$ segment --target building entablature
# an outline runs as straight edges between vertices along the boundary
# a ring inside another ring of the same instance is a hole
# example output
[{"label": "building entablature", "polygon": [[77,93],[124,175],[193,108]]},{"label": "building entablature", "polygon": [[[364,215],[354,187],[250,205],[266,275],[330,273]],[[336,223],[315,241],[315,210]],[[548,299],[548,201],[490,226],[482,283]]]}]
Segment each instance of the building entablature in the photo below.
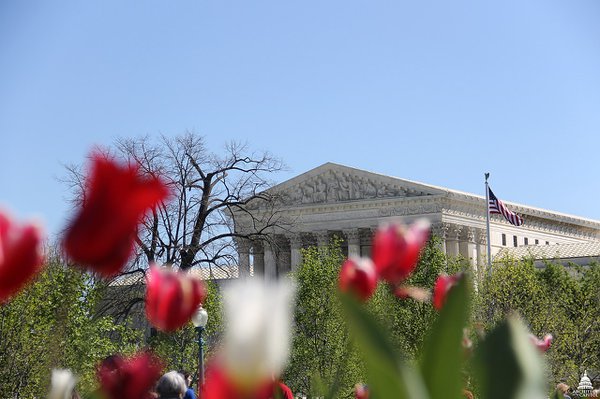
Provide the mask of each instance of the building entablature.
[{"label": "building entablature", "polygon": [[[418,218],[424,217],[432,221],[434,234],[442,236],[442,247],[448,255],[461,256],[475,263],[482,263],[487,256],[485,248],[487,244],[486,224],[487,210],[485,197],[369,172],[332,163],[328,163],[271,188],[268,192],[276,199],[277,215],[288,222],[285,228],[275,227],[267,232],[274,238],[267,243],[252,245],[254,252],[261,254],[258,258],[259,269],[270,275],[277,274],[276,270],[292,270],[299,264],[299,248],[308,244],[323,246],[333,234],[342,236],[347,254],[369,255],[370,251],[370,237],[378,225],[395,220],[409,223]],[[600,242],[600,222],[507,202],[507,206],[524,217],[524,225],[517,227],[510,224],[499,215],[492,215],[490,222],[490,244],[492,248],[492,255],[506,247],[535,244],[543,245],[566,244],[591,241]],[[236,231],[250,235],[256,227],[247,213],[241,212],[236,215]],[[273,210],[250,207],[247,211],[255,215]],[[290,261],[292,265],[276,266]],[[243,265],[250,265],[245,259]]]}]

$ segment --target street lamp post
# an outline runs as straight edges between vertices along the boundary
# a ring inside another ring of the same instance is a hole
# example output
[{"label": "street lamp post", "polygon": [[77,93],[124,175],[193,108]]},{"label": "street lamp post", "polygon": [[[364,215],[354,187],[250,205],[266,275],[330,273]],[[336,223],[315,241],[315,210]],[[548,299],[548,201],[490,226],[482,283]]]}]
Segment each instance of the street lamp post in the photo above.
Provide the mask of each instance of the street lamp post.
[{"label": "street lamp post", "polygon": [[204,330],[208,320],[208,314],[204,308],[200,306],[197,311],[192,318],[192,322],[196,329],[198,336],[198,345],[199,349],[198,354],[199,358],[198,369],[198,398],[201,394],[201,388],[204,383],[204,361],[203,346],[204,342],[202,336]]}]

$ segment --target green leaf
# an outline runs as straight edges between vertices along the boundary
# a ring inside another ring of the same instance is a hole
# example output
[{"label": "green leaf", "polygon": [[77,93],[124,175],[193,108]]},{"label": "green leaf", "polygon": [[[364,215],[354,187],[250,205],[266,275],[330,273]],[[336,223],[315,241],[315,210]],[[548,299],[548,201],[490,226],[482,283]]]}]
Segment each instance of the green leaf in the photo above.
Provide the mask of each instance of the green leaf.
[{"label": "green leaf", "polygon": [[467,278],[462,278],[451,290],[448,294],[446,302],[431,330],[423,350],[421,361],[421,371],[431,399],[443,399],[460,398],[463,385],[461,370],[463,364],[464,354],[462,346],[463,330],[468,320],[470,307],[469,302],[469,286]]},{"label": "green leaf", "polygon": [[374,318],[353,298],[344,294],[340,294],[340,300],[352,333],[363,354],[368,375],[368,384],[371,398],[427,399],[427,395],[419,375],[411,372],[409,368],[404,365],[391,344],[384,329],[380,327]]},{"label": "green leaf", "polygon": [[475,354],[475,370],[483,397],[487,399],[502,399],[509,398],[520,399],[545,398],[544,365],[543,360],[538,351],[530,342],[527,329],[518,317],[512,316],[502,323],[486,336],[485,340],[479,345]]}]

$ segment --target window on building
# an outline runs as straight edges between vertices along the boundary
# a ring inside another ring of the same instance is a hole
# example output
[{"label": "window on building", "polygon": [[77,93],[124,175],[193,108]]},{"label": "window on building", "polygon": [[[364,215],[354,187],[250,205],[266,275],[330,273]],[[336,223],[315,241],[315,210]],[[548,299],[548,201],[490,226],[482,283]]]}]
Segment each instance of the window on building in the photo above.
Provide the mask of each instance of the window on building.
[{"label": "window on building", "polygon": [[506,234],[502,234],[502,246],[506,246]]},{"label": "window on building", "polygon": [[528,239],[526,236],[524,239],[524,245],[528,245]]},{"label": "window on building", "polygon": [[513,236],[513,243],[514,247],[517,247],[518,245],[518,241],[517,236]]},{"label": "window on building", "polygon": [[539,244],[539,240],[537,239],[535,239],[535,245],[538,245]]}]

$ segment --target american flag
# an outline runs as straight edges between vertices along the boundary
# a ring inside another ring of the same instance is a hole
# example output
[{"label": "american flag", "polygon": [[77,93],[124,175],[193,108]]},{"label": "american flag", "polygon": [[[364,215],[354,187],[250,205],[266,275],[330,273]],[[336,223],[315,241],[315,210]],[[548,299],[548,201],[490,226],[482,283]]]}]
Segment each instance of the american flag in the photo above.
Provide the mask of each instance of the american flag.
[{"label": "american flag", "polygon": [[502,214],[507,221],[512,224],[516,226],[520,226],[524,223],[522,217],[511,211],[496,197],[488,185],[488,206],[490,214]]}]

